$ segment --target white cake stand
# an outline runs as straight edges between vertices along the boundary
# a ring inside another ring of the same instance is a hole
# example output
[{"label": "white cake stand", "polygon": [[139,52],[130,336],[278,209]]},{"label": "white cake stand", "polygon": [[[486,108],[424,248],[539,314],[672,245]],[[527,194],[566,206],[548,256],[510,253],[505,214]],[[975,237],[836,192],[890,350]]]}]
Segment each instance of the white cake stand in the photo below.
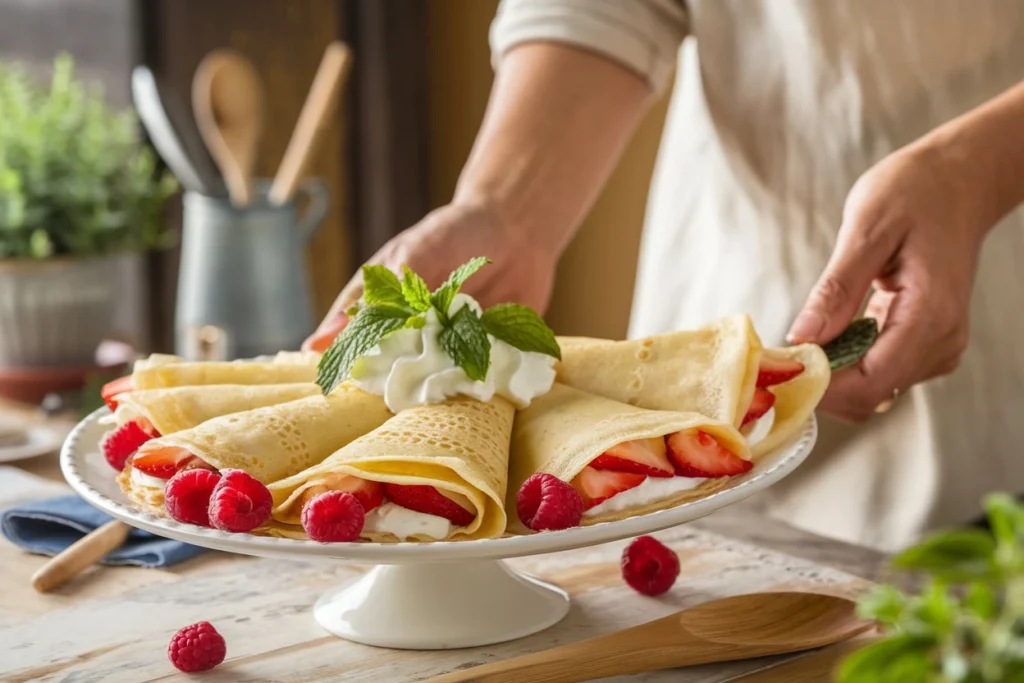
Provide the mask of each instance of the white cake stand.
[{"label": "white cake stand", "polygon": [[81,421],[67,439],[61,453],[61,469],[71,487],[91,504],[127,524],[166,537],[221,551],[272,558],[342,560],[376,564],[366,575],[328,591],[317,602],[312,613],[321,626],[331,633],[356,642],[382,647],[429,650],[470,647],[502,642],[530,635],[558,623],[569,611],[569,595],[558,587],[513,570],[501,559],[573,549],[646,534],[689,522],[746,498],[780,480],[794,470],[809,455],[817,436],[817,424],[812,417],[794,441],[760,460],[752,471],[736,478],[730,488],[668,510],[616,522],[524,536],[488,540],[426,543],[339,543],[331,544],[230,533],[181,523],[147,514],[125,499],[97,445],[108,427],[98,420],[109,413],[105,407]]}]

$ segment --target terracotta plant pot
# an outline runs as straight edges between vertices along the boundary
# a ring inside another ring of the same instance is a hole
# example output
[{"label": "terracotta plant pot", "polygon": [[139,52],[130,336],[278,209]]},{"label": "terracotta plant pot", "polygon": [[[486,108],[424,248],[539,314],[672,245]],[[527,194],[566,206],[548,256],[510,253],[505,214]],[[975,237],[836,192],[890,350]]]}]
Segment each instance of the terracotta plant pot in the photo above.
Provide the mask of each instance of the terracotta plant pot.
[{"label": "terracotta plant pot", "polygon": [[0,260],[0,368],[50,368],[64,366],[85,366],[94,364],[96,350],[100,342],[111,333],[118,300],[120,277],[119,259],[124,258],[118,255],[92,258],[65,258],[39,261],[23,260]]}]

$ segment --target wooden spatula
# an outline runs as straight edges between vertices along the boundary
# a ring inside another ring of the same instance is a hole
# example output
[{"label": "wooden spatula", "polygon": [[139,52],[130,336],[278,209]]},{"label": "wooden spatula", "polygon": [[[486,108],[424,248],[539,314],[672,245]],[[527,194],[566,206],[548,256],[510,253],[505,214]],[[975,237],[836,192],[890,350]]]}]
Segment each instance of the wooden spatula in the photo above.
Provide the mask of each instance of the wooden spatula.
[{"label": "wooden spatula", "polygon": [[426,683],[572,683],[613,676],[795,652],[820,647],[847,639],[872,628],[872,624],[857,618],[853,600],[828,595],[797,592],[779,592],[743,595],[709,602],[633,628],[528,655],[431,678]]},{"label": "wooden spatula", "polygon": [[96,563],[109,553],[123,544],[133,527],[117,520],[113,520],[91,532],[55,556],[33,575],[31,581],[33,588],[40,592],[48,592],[57,588],[69,581],[86,569]]}]

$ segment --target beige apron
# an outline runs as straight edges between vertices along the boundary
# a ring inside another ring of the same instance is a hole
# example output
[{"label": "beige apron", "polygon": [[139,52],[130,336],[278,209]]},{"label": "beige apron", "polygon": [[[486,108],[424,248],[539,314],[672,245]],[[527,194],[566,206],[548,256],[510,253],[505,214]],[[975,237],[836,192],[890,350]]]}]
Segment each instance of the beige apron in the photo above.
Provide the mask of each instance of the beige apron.
[{"label": "beige apron", "polygon": [[[633,336],[691,327],[730,313],[749,312],[766,344],[779,344],[826,262],[834,244],[845,195],[859,175],[885,155],[1024,80],[1024,2],[1012,0],[677,0],[505,0],[491,32],[496,55],[525,40],[558,40],[606,54],[661,87],[678,54],[675,88],[650,198],[630,330]],[[821,441],[807,464],[761,498],[772,514],[818,534],[892,550],[933,528],[962,523],[979,515],[979,498],[993,489],[1024,493],[1024,324],[1022,320],[1024,245],[1024,214],[1017,210],[990,234],[982,253],[973,299],[970,346],[955,374],[912,388],[890,413],[858,428],[842,427],[823,417]]]}]

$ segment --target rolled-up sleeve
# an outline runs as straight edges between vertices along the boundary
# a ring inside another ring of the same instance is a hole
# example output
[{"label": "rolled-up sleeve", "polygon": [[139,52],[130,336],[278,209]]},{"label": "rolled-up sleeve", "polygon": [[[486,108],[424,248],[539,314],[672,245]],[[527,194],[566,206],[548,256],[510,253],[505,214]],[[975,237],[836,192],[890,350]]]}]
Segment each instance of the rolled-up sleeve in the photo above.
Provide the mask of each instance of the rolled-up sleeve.
[{"label": "rolled-up sleeve", "polygon": [[656,92],[663,89],[674,66],[679,48],[690,28],[684,0],[502,0],[489,32],[493,64],[497,67],[503,54],[517,45],[528,42],[546,41],[570,44],[598,53],[620,63],[645,79]]}]

